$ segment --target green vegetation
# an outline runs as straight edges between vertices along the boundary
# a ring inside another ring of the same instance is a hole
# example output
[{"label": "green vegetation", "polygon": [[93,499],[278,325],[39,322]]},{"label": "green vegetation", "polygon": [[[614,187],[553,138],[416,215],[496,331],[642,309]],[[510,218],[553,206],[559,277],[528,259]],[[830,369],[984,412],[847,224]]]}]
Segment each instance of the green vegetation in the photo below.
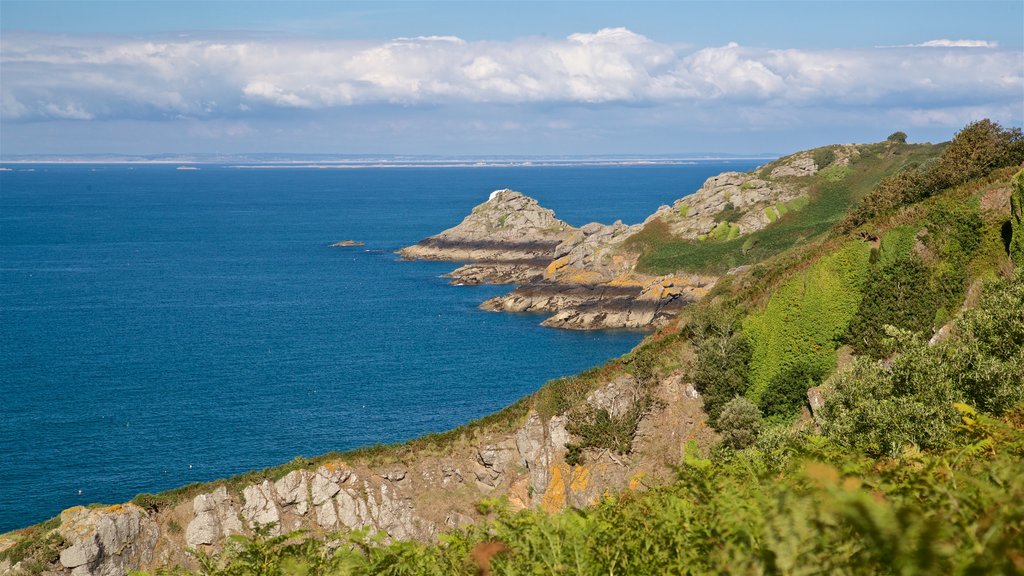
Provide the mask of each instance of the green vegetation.
[{"label": "green vegetation", "polygon": [[414,574],[418,575],[533,574],[607,575],[714,574],[1013,574],[1024,571],[1024,477],[1019,471],[1024,453],[1024,410],[1018,409],[1001,421],[963,408],[962,422],[949,449],[931,453],[909,452],[881,461],[842,449],[819,437],[779,436],[741,452],[722,451],[707,460],[691,449],[679,467],[677,480],[669,485],[607,498],[594,507],[551,515],[535,510],[512,512],[497,504],[490,521],[441,536],[438,545],[403,542],[387,544],[362,532],[339,536],[340,546],[331,546],[300,533],[271,538],[264,532],[252,538],[233,537],[231,546],[219,557],[200,556],[201,573],[211,576]]},{"label": "green vegetation", "polygon": [[965,403],[988,413],[999,415],[1024,400],[1024,272],[1018,272],[1014,279],[991,282],[983,292],[978,308],[966,311],[959,320],[953,337],[937,346],[929,346],[913,334],[889,327],[888,333],[902,351],[887,365],[864,358],[858,359],[850,370],[841,372],[830,384],[832,388],[822,412],[821,425],[824,434],[838,445],[871,454],[895,456],[911,445],[927,449],[943,448],[949,443],[959,418],[953,403]]},{"label": "green vegetation", "polygon": [[956,135],[937,161],[918,168],[909,169],[887,178],[845,217],[840,228],[844,231],[851,231],[873,218],[891,213],[898,208],[924,199],[944,190],[986,175],[999,168],[1018,165],[1024,162],[1024,136],[1019,128],[1004,129],[998,124],[986,119],[969,124]]},{"label": "green vegetation", "polygon": [[798,274],[777,289],[763,312],[749,315],[743,323],[743,331],[752,348],[748,396],[757,403],[778,375],[799,366],[808,374],[828,374],[835,366],[835,351],[860,305],[863,285],[867,275],[871,247],[862,242],[852,241],[833,253],[825,256],[805,271]]},{"label": "green vegetation", "polygon": [[816,149],[813,153],[813,159],[815,164],[819,170],[823,169],[831,165],[835,159],[835,152],[834,147],[825,147]]},{"label": "green vegetation", "polygon": [[[837,222],[843,218],[844,213],[872,190],[881,180],[909,167],[923,164],[935,159],[943,149],[943,145],[897,145],[890,142],[860,146],[861,154],[846,166],[832,166],[820,173],[805,179],[807,192],[795,200],[768,208],[764,211],[772,224],[747,236],[729,239],[727,235],[715,234],[716,242],[683,240],[672,235],[667,225],[659,221],[649,223],[643,230],[626,241],[626,248],[640,254],[638,270],[655,275],[684,271],[719,274],[738,266],[758,263],[796,246],[805,245],[821,237]],[[751,244],[747,250],[742,249],[749,237]]]},{"label": "green vegetation", "polygon": [[1017,266],[1024,267],[1024,169],[1013,176],[1013,189],[1011,195],[1011,215],[1010,220],[1011,232],[1008,250],[1011,257]]},{"label": "green vegetation", "polygon": [[748,385],[750,349],[743,335],[739,333],[739,321],[737,316],[715,308],[707,308],[694,316],[682,332],[694,343],[698,355],[691,375],[696,389],[701,393],[709,422],[716,425],[724,406],[736,397],[745,395]]},{"label": "green vegetation", "polygon": [[886,140],[889,142],[904,144],[907,142],[908,135],[904,132],[898,131],[889,135]]},{"label": "green vegetation", "polygon": [[719,430],[722,435],[722,443],[733,449],[744,449],[754,444],[762,427],[762,413],[755,404],[745,397],[737,396],[728,402],[722,409],[717,424]]}]

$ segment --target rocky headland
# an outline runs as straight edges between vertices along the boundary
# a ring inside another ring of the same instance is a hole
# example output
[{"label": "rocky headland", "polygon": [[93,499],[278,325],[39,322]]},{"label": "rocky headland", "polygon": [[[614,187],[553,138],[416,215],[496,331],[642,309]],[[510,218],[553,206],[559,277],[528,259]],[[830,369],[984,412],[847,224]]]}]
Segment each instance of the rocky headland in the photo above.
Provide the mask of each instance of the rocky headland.
[{"label": "rocky headland", "polygon": [[[638,269],[640,249],[634,241],[648,227],[662,227],[674,238],[696,241],[726,241],[762,229],[790,211],[802,209],[808,199],[807,178],[820,171],[811,152],[801,152],[746,173],[728,172],[708,179],[699,190],[657,210],[640,225],[589,223],[577,229],[556,217],[554,213],[523,193],[506,189],[495,191],[458,225],[398,251],[404,258],[466,262],[446,276],[456,285],[501,284],[519,285],[511,293],[484,301],[480,308],[492,311],[546,313],[545,326],[570,329],[655,329],[671,321],[681,308],[702,298],[718,280],[716,276],[680,273],[656,276]],[[833,146],[830,165],[845,166],[860,153],[856,146]]]}]

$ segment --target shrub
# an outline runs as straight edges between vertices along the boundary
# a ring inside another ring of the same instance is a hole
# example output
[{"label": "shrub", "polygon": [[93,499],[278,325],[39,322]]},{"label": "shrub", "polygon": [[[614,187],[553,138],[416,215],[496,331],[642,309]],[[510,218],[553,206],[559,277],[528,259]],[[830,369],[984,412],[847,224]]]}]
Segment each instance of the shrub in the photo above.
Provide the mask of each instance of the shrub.
[{"label": "shrub", "polygon": [[723,443],[735,449],[742,449],[751,445],[756,441],[762,425],[762,418],[761,411],[747,398],[739,396],[726,403],[722,409],[718,422],[718,428],[722,435]]},{"label": "shrub", "polygon": [[958,402],[967,403],[982,411],[999,414],[1024,400],[1024,273],[1019,271],[1013,279],[991,282],[984,287],[977,308],[967,311],[957,320],[952,338],[932,348],[915,335],[892,328],[888,330],[901,351],[888,366],[862,358],[848,370],[832,378],[825,405],[819,413],[822,432],[840,446],[855,448],[873,455],[896,455],[909,445],[937,449],[948,442],[959,419],[953,405]]},{"label": "shrub", "polygon": [[934,170],[943,188],[959,184],[989,173],[996,168],[1017,165],[1024,161],[1024,136],[1019,128],[1004,129],[997,123],[984,119],[970,124],[957,133],[941,157]]},{"label": "shrub", "polygon": [[835,159],[835,153],[834,149],[830,147],[820,148],[815,150],[813,154],[813,160],[818,169],[821,170],[832,164]]},{"label": "shrub", "polygon": [[945,372],[940,359],[916,335],[892,329],[890,333],[903,351],[888,368],[875,361],[864,358],[859,358],[849,370],[845,370],[831,380],[831,389],[821,410],[819,421],[823,434],[838,445],[862,451],[874,456],[897,456],[908,446],[914,445],[924,448],[939,448],[945,446],[959,418],[952,403],[962,401]]},{"label": "shrub", "polygon": [[901,131],[897,131],[889,135],[886,140],[888,142],[904,144],[907,142],[908,137],[906,133]]},{"label": "shrub", "polygon": [[864,297],[854,319],[850,324],[846,339],[857,354],[866,354],[876,358],[883,358],[893,352],[885,344],[888,339],[885,333],[885,326],[889,325],[914,332],[926,332],[930,335],[938,304],[935,294],[929,284],[929,268],[917,257],[905,256],[887,263],[883,260],[873,267],[869,279],[865,284]]},{"label": "shrub", "polygon": [[876,216],[890,212],[904,205],[916,202],[933,195],[942,190],[988,174],[998,168],[1017,165],[1024,161],[1024,138],[1019,128],[1004,129],[998,124],[986,119],[969,124],[958,133],[946,148],[934,166],[928,169],[909,168],[885,179],[852,210],[847,215],[840,226],[843,231],[851,231]]},{"label": "shrub", "polygon": [[758,405],[762,414],[768,419],[776,421],[785,420],[795,415],[807,402],[807,390],[811,387],[817,385],[824,374],[820,366],[800,363],[785,369],[774,376],[766,390],[762,393]]},{"label": "shrub", "polygon": [[724,406],[735,397],[746,393],[748,386],[748,364],[750,356],[750,348],[742,334],[734,332],[706,338],[697,345],[697,357],[693,377],[695,387],[702,396],[705,410],[710,424],[717,426],[718,419]]}]

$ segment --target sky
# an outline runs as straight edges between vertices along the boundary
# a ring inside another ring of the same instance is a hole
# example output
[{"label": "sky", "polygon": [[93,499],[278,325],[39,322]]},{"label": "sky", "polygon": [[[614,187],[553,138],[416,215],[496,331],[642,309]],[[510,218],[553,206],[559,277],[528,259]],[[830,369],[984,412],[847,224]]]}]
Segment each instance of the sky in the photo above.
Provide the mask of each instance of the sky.
[{"label": "sky", "polygon": [[276,153],[311,154],[506,155],[574,156],[604,154],[648,155],[786,152],[834,143],[879,141],[898,129],[908,133],[911,141],[944,141],[973,119],[990,118],[1007,126],[1024,125],[1024,2],[497,2],[94,2],[0,1],[0,157],[53,154]]}]

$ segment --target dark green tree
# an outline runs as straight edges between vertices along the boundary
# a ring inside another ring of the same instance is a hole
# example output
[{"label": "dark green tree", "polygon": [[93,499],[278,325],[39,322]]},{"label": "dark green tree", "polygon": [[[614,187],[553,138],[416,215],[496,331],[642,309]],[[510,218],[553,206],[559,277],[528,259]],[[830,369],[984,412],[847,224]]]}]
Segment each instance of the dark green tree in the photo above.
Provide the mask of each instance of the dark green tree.
[{"label": "dark green tree", "polygon": [[898,131],[891,134],[887,137],[887,142],[899,143],[903,144],[907,142],[907,133],[900,131]]}]

